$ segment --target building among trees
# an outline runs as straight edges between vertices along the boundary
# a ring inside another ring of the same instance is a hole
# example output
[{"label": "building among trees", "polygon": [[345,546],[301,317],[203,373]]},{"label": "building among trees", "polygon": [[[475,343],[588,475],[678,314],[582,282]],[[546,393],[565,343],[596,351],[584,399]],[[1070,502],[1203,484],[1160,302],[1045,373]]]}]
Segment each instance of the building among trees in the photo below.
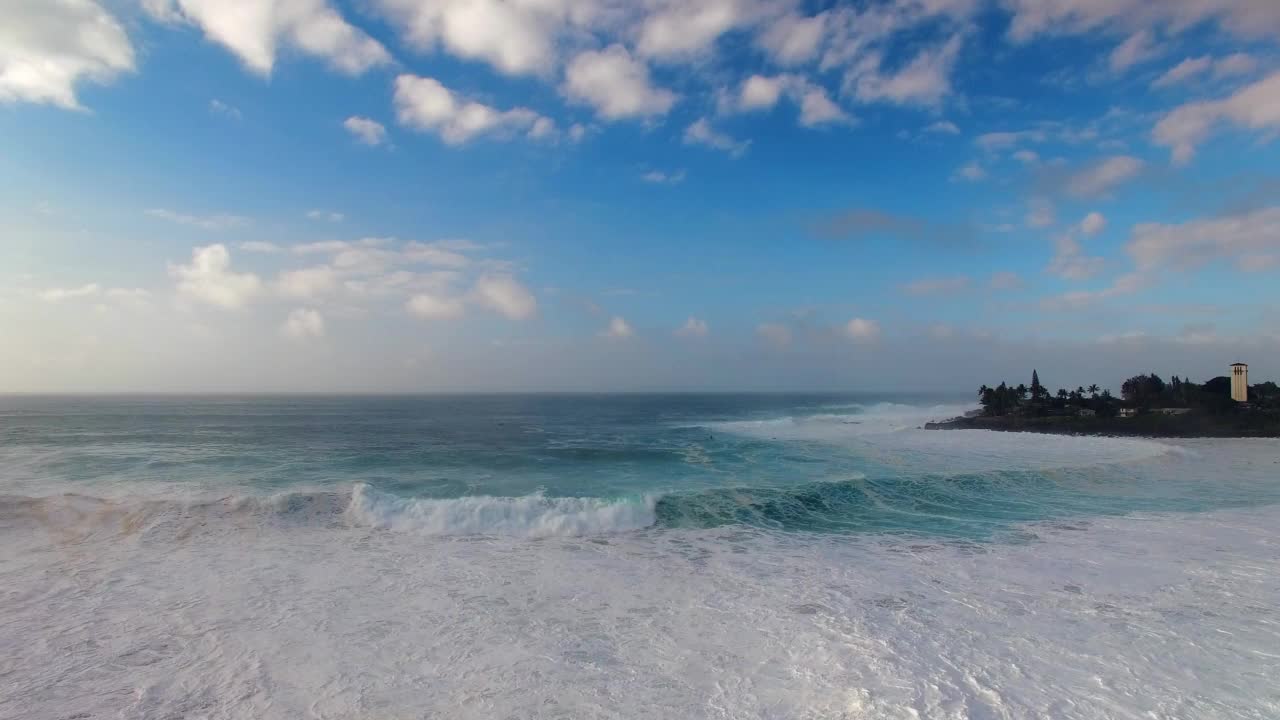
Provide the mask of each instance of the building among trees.
[{"label": "building among trees", "polygon": [[1248,365],[1244,363],[1233,363],[1231,366],[1231,397],[1234,401],[1243,403],[1248,401]]}]

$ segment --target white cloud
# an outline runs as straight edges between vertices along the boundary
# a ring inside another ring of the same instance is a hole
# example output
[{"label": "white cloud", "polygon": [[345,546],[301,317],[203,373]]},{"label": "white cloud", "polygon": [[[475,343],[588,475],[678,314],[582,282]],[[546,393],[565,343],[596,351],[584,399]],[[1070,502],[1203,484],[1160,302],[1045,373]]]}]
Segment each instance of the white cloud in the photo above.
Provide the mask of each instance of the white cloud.
[{"label": "white cloud", "polygon": [[886,72],[883,66],[884,56],[878,52],[869,53],[851,67],[845,76],[845,87],[863,102],[885,102],[894,104],[936,107],[951,93],[951,74],[963,44],[963,35],[956,33],[943,45],[924,50],[904,66]]},{"label": "white cloud", "polygon": [[825,124],[850,122],[852,118],[828,97],[826,90],[797,75],[784,74],[772,77],[753,75],[745,80],[738,95],[737,108],[742,111],[760,110],[773,108],[784,95],[801,107],[800,124],[805,127],[814,127]]},{"label": "white cloud", "polygon": [[756,330],[757,335],[767,342],[778,347],[784,347],[790,345],[792,341],[792,334],[790,329],[784,325],[773,323],[765,323],[759,325]]},{"label": "white cloud", "polygon": [[641,179],[646,182],[654,184],[679,184],[686,178],[686,171],[681,170],[670,173],[657,170],[651,170],[641,175]]},{"label": "white cloud", "polygon": [[470,250],[476,248],[469,243],[459,243],[447,241],[439,241],[432,243],[410,242],[403,249],[404,258],[409,262],[425,264],[437,267],[460,269],[468,266],[472,260],[458,250]]},{"label": "white cloud", "polygon": [[1258,67],[1258,61],[1252,56],[1246,53],[1239,52],[1216,60],[1213,66],[1213,75],[1215,79],[1220,79],[1250,74],[1256,71]]},{"label": "white cloud", "polygon": [[288,316],[282,330],[287,337],[298,340],[323,337],[326,331],[324,318],[319,312],[313,309],[294,309]]},{"label": "white cloud", "polygon": [[570,141],[574,143],[581,142],[586,136],[588,132],[588,128],[580,123],[574,123],[568,128],[567,135]]},{"label": "white cloud", "polygon": [[459,145],[486,134],[499,139],[508,139],[521,132],[531,134],[545,118],[528,108],[519,107],[503,111],[458,95],[434,79],[405,74],[398,77],[395,84],[395,102],[399,121],[409,128],[437,133],[448,145]]},{"label": "white cloud", "polygon": [[686,58],[709,50],[720,36],[734,28],[751,22],[759,16],[760,4],[751,0],[701,0],[697,2],[666,2],[644,19],[639,29],[637,49],[641,55],[661,59],[673,59]]},{"label": "white cloud", "polygon": [[1159,54],[1159,49],[1155,43],[1154,36],[1150,30],[1144,29],[1133,34],[1113,50],[1109,58],[1109,66],[1113,72],[1121,72],[1135,65],[1151,60]]},{"label": "white cloud", "polygon": [[285,297],[300,299],[314,299],[333,292],[338,288],[338,276],[334,269],[328,266],[313,267],[287,271],[281,273],[276,282],[276,288],[278,293]]},{"label": "white cloud", "polygon": [[248,241],[239,244],[239,249],[249,252],[265,254],[273,254],[281,252],[283,248],[271,242],[257,241]]},{"label": "white cloud", "polygon": [[879,339],[881,332],[881,328],[878,322],[861,318],[852,318],[843,328],[844,335],[857,342],[874,342]]},{"label": "white cloud", "polygon": [[570,100],[594,107],[599,116],[607,120],[665,115],[679,98],[674,92],[652,85],[647,66],[643,62],[633,58],[623,45],[615,44],[600,51],[585,51],[573,58],[567,66],[562,91]]},{"label": "white cloud", "polygon": [[318,209],[314,209],[306,212],[306,217],[311,220],[324,221],[335,223],[342,222],[345,218],[344,214],[337,212]]},{"label": "white cloud", "polygon": [[1206,21],[1215,21],[1226,30],[1243,37],[1273,37],[1280,33],[1280,5],[1271,0],[1120,0],[1003,0],[1003,4],[1015,14],[1008,33],[1016,42],[1025,42],[1040,34],[1080,34],[1120,29],[1132,32],[1153,27],[1162,27],[1173,33],[1184,31]]},{"label": "white cloud", "polygon": [[374,67],[391,63],[391,57],[382,45],[348,22],[324,0],[144,0],[143,5],[156,20],[169,23],[184,22],[200,28],[208,38],[222,45],[239,57],[247,68],[262,75],[270,75],[282,46],[325,59],[334,68],[347,74],[360,74]]},{"label": "white cloud", "polygon": [[117,75],[135,70],[135,53],[123,26],[94,0],[5,0],[0,23],[0,102],[26,102],[50,104],[69,109],[82,109],[76,94],[76,87],[86,81],[102,84],[111,82]]},{"label": "white cloud", "polygon": [[604,8],[592,0],[393,0],[373,0],[413,47],[424,50],[440,47],[458,58],[486,62],[500,72],[511,75],[549,75],[558,62],[557,41],[581,32],[602,15]]},{"label": "white cloud", "polygon": [[1141,172],[1145,165],[1144,161],[1131,156],[1113,156],[1099,161],[1073,175],[1068,179],[1066,188],[1071,194],[1081,197],[1095,197],[1106,194],[1118,186],[1133,178]]},{"label": "white cloud", "polygon": [[683,142],[688,145],[701,145],[726,152],[735,157],[744,153],[750,145],[750,141],[739,141],[725,133],[716,130],[712,128],[707,118],[701,118],[687,127],[683,135]]},{"label": "white cloud", "polygon": [[476,302],[511,319],[520,320],[533,316],[537,310],[537,299],[520,283],[513,276],[506,274],[487,274],[480,277],[476,282],[473,292]]},{"label": "white cloud", "polygon": [[249,224],[249,219],[241,216],[226,214],[219,214],[207,216],[199,216],[181,213],[163,209],[149,209],[144,212],[150,216],[183,225],[195,227],[206,230],[221,230],[239,227]]},{"label": "white cloud", "polygon": [[1280,71],[1262,79],[1221,100],[1193,102],[1181,106],[1166,115],[1158,122],[1153,131],[1153,138],[1156,143],[1172,149],[1175,164],[1187,164],[1194,156],[1196,147],[1205,140],[1220,123],[1228,122],[1252,130],[1280,130]]},{"label": "white cloud", "polygon": [[1034,143],[1044,142],[1047,138],[1047,134],[1040,130],[1028,130],[1012,132],[1007,131],[986,133],[978,136],[974,141],[979,147],[988,152],[993,152],[1010,149],[1020,144],[1029,142]]},{"label": "white cloud", "polygon": [[1020,162],[1024,164],[1031,165],[1039,162],[1040,158],[1036,152],[1028,150],[1020,150],[1013,153],[1012,157]]},{"label": "white cloud", "polygon": [[237,107],[230,105],[216,98],[210,101],[209,107],[211,113],[222,115],[238,121],[242,119],[242,113]]},{"label": "white cloud", "polygon": [[416,316],[427,319],[451,319],[461,317],[465,312],[465,306],[461,299],[434,294],[420,293],[411,297],[406,304],[406,310]]},{"label": "white cloud", "polygon": [[1087,236],[1095,236],[1104,230],[1107,224],[1106,219],[1100,212],[1091,212],[1080,222],[1080,231]]},{"label": "white cloud", "polygon": [[1090,290],[1072,291],[1044,299],[1041,303],[1042,308],[1048,310],[1068,310],[1084,308],[1103,300],[1135,293],[1146,285],[1147,280],[1143,275],[1136,273],[1130,273],[1116,278],[1110,286],[1097,290]]},{"label": "white cloud", "polygon": [[1055,241],[1056,250],[1055,255],[1046,270],[1048,273],[1067,280],[1080,281],[1090,279],[1105,270],[1106,262],[1104,258],[1087,256],[1083,255],[1083,249],[1072,233],[1065,233]]},{"label": "white cloud", "polygon": [[707,336],[709,332],[708,323],[691,315],[682,326],[675,331],[675,335],[679,337],[692,338],[703,338]]},{"label": "white cloud", "polygon": [[943,294],[954,294],[968,290],[971,285],[971,280],[966,276],[925,278],[902,285],[900,289],[907,294],[919,296]]},{"label": "white cloud", "polygon": [[1187,58],[1166,72],[1153,83],[1153,87],[1166,87],[1183,82],[1191,78],[1209,71],[1213,64],[1213,58],[1207,55],[1196,58]]},{"label": "white cloud", "polygon": [[1259,270],[1259,258],[1266,258],[1280,252],[1280,206],[1240,214],[1176,224],[1147,223],[1134,226],[1127,250],[1141,272],[1163,267],[1193,268],[1218,259],[1233,260],[1241,270]]},{"label": "white cloud", "polygon": [[381,123],[368,118],[357,116],[347,117],[343,124],[344,128],[365,145],[376,146],[383,144],[387,138],[387,131]]},{"label": "white cloud", "polygon": [[262,281],[252,273],[235,273],[230,268],[230,254],[223,244],[194,248],[190,265],[170,265],[169,274],[176,279],[179,293],[205,303],[228,309],[237,309],[243,307],[262,292]]},{"label": "white cloud", "polygon": [[825,33],[828,13],[824,12],[812,17],[806,17],[791,13],[769,21],[764,29],[756,38],[757,45],[764,50],[775,63],[785,66],[793,66],[813,60],[819,52]]},{"label": "white cloud", "polygon": [[935,122],[925,128],[926,133],[940,134],[957,135],[961,133],[959,127],[952,122],[943,120]]},{"label": "white cloud", "polygon": [[40,298],[48,302],[60,302],[64,300],[77,299],[98,296],[101,292],[101,286],[96,283],[90,283],[74,288],[50,288],[43,291],[39,294]]},{"label": "white cloud", "polygon": [[621,340],[630,338],[634,335],[634,331],[631,325],[623,318],[619,316],[613,316],[607,327],[600,333],[601,337]]}]

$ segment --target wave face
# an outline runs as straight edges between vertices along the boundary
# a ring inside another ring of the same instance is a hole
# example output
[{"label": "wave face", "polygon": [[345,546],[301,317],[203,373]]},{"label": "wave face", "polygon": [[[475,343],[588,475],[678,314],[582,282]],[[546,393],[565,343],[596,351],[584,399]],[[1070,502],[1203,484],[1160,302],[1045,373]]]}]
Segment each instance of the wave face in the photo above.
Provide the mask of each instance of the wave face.
[{"label": "wave face", "polygon": [[511,498],[489,497],[471,497],[452,499],[411,499],[380,492],[362,484],[354,487],[347,513],[357,523],[371,527],[436,535],[500,535],[532,538],[605,534],[632,531],[651,526],[655,521],[655,502],[651,500],[611,500],[596,498],[549,498],[539,495]]}]

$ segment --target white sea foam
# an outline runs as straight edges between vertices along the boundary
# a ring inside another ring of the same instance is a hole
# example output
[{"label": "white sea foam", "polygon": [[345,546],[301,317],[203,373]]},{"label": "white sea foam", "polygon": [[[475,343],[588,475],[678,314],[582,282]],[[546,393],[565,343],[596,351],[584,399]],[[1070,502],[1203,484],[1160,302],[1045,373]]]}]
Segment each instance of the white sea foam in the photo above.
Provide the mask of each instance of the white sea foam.
[{"label": "white sea foam", "polygon": [[429,535],[501,535],[531,538],[603,534],[632,531],[650,526],[655,522],[655,499],[550,498],[539,495],[520,497],[498,497],[476,496],[446,499],[426,499],[404,498],[375,490],[362,483],[354,487],[347,513],[354,522],[372,527],[414,532]]},{"label": "white sea foam", "polygon": [[178,538],[83,542],[41,532],[5,533],[0,548],[0,679],[0,718],[130,717],[285,718],[313,717],[910,718],[1269,718],[1280,716],[1280,608],[1279,512],[1275,507],[1191,515],[1154,515],[1029,525],[1022,543],[981,545],[876,537],[821,537],[722,529],[579,538],[462,540],[339,526],[263,526],[252,532],[220,533],[210,526]]},{"label": "white sea foam", "polygon": [[936,405],[923,407],[890,403],[866,406],[856,413],[782,417],[773,419],[708,423],[708,427],[718,431],[768,440],[822,443],[844,447],[860,456],[903,470],[918,472],[977,472],[997,470],[1037,470],[1139,461],[1172,453],[1186,452],[1176,445],[1148,439],[1074,436],[970,430],[933,431],[921,429],[927,423],[956,417],[977,407],[968,405]]}]

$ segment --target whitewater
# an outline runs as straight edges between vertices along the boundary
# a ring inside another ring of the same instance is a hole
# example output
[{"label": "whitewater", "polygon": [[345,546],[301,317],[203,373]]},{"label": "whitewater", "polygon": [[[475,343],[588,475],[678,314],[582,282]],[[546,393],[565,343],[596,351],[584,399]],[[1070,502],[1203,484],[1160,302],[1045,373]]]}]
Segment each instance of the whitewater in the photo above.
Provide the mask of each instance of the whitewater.
[{"label": "whitewater", "polygon": [[923,423],[969,409],[963,398],[780,396],[491,396],[424,398],[0,398],[0,718],[1274,718],[1280,713],[1280,444],[1273,440],[1150,440],[922,430]]}]

